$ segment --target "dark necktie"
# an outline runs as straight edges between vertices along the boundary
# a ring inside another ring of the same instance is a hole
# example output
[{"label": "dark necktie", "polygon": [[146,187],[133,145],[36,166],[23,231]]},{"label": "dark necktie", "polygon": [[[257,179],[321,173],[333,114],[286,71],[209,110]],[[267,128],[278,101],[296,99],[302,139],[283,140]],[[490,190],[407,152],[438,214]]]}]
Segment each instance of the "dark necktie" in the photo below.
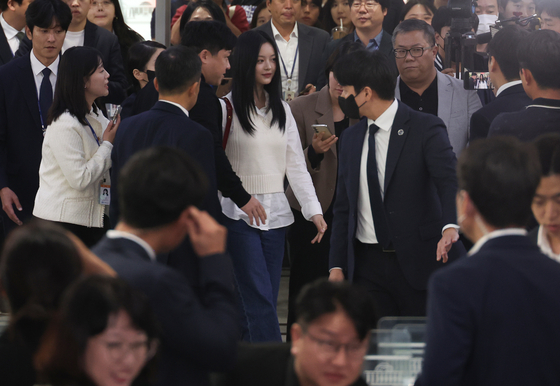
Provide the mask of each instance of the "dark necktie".
[{"label": "dark necktie", "polygon": [[47,122],[47,117],[48,111],[51,106],[53,98],[53,91],[52,86],[50,80],[50,75],[51,71],[48,67],[42,70],[43,75],[43,79],[41,83],[40,90],[39,100],[43,122],[44,128],[46,128]]},{"label": "dark necktie", "polygon": [[16,37],[19,41],[20,42],[22,41],[25,36],[25,33],[24,33],[20,31],[20,33],[19,31],[16,35]]},{"label": "dark necktie", "polygon": [[379,243],[383,248],[388,248],[391,242],[383,203],[379,181],[376,157],[375,134],[379,129],[378,125],[372,124],[369,127],[369,141],[368,139],[369,148],[367,162],[367,171],[369,195],[376,235]]}]

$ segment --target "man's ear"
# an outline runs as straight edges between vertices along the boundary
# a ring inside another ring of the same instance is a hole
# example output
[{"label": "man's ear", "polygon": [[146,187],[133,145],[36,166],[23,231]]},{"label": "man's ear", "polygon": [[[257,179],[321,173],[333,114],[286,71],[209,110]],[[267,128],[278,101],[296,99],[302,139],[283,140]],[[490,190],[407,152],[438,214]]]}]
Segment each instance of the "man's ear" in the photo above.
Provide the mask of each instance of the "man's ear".
[{"label": "man's ear", "polygon": [[300,350],[301,340],[303,337],[303,330],[300,324],[296,323],[293,323],[290,330],[292,343],[291,348],[291,354],[295,356],[299,353]]},{"label": "man's ear", "polygon": [[8,7],[11,11],[15,11],[16,8],[14,3],[16,2],[13,0],[8,0],[7,3],[7,9]]},{"label": "man's ear", "polygon": [[154,86],[156,90],[159,94],[159,85],[157,80],[157,76],[156,79],[155,77],[153,81],[154,85]]},{"label": "man's ear", "polygon": [[194,83],[188,88],[188,94],[189,96],[196,95],[199,93],[200,81],[198,81]]},{"label": "man's ear", "polygon": [[210,55],[211,57],[211,53],[208,50],[204,49],[199,53],[199,56],[203,64],[205,64],[208,62],[209,58]]},{"label": "man's ear", "polygon": [[499,65],[494,56],[491,56],[488,64],[489,68],[489,72],[496,72],[501,71]]},{"label": "man's ear", "polygon": [[528,69],[522,68],[520,71],[520,75],[521,79],[526,86],[532,86],[535,82],[535,81],[530,70]]},{"label": "man's ear", "polygon": [[32,31],[28,28],[27,24],[25,27],[25,31],[26,35],[30,41],[31,39],[32,41]]}]

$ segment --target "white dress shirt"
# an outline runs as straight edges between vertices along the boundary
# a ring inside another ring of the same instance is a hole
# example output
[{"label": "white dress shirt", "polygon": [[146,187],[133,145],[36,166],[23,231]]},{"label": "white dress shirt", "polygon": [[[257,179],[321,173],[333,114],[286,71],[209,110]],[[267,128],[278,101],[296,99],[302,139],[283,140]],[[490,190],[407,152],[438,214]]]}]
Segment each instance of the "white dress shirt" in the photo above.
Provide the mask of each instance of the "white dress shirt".
[{"label": "white dress shirt", "polygon": [[468,253],[468,257],[478,252],[486,242],[490,240],[499,237],[516,235],[514,236],[523,236],[527,235],[527,231],[522,228],[508,228],[496,230],[487,234],[478,240],[470,250]]},{"label": "white dress shirt", "polygon": [[151,261],[156,262],[156,254],[152,247],[145,241],[139,237],[130,233],[116,230],[109,230],[106,234],[107,237],[111,239],[124,238],[135,242],[141,246],[146,252],[149,256]]},{"label": "white dress shirt", "polygon": [[[37,94],[37,98],[39,98],[41,85],[44,76],[42,72],[46,67],[38,60],[34,54],[33,50],[31,50],[30,57],[31,66],[35,81]],[[56,82],[58,70],[59,60],[60,56],[57,56],[54,62],[49,65],[48,67],[51,71],[49,78],[51,82],[53,93],[54,98],[54,93]]]},{"label": "white dress shirt", "polygon": [[[282,91],[284,94],[288,89],[297,93],[298,89],[299,75],[299,53],[296,58],[297,51],[299,50],[298,32],[297,21],[295,24],[288,41],[284,39],[271,20],[271,26],[274,39],[278,48],[280,58],[277,59],[277,64],[280,68],[282,83]],[[291,76],[291,80],[287,79]]]},{"label": "white dress shirt", "polygon": [[517,85],[522,84],[522,82],[521,80],[517,80],[515,81],[509,82],[501,86],[496,93],[496,97],[498,97],[502,92],[511,87]]},{"label": "white dress shirt", "polygon": [[177,103],[166,100],[160,99],[159,101],[167,103],[175,106],[181,109],[186,116],[189,117],[189,113],[184,107]]},{"label": "white dress shirt", "polygon": [[537,244],[540,248],[542,253],[559,262],[560,262],[560,254],[558,254],[554,253],[547,237],[546,234],[545,230],[543,226],[539,226]]},{"label": "white dress shirt", "polygon": [[68,49],[72,47],[81,46],[85,45],[84,44],[85,30],[84,30],[77,32],[67,31],[64,42],[63,41],[62,53],[63,53]]},{"label": "white dress shirt", "polygon": [[25,27],[22,31],[18,31],[5,21],[2,13],[0,16],[0,23],[12,52],[12,54],[15,54],[19,47],[20,41],[17,37],[18,32],[25,32]]}]

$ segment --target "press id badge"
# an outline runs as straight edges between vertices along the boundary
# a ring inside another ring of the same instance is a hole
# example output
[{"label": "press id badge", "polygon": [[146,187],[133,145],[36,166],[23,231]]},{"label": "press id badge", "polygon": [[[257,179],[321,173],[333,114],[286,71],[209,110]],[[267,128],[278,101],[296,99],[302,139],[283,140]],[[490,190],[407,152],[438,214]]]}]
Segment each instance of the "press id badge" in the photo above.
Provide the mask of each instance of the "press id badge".
[{"label": "press id badge", "polygon": [[110,189],[110,185],[106,184],[105,181],[100,185],[99,198],[99,203],[102,205],[110,205],[110,194],[111,190]]},{"label": "press id badge", "polygon": [[289,89],[284,92],[284,101],[288,103],[295,99],[296,95],[296,92],[293,90],[289,90]]}]

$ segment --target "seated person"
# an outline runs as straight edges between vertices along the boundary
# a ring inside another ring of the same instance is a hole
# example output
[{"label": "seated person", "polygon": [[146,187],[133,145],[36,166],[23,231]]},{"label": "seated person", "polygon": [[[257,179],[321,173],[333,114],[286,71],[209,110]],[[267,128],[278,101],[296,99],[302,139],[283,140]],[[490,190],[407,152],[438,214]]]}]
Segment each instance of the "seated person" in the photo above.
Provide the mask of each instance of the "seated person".
[{"label": "seated person", "polygon": [[369,346],[370,330],[374,328],[376,316],[373,302],[368,293],[361,289],[346,282],[336,283],[321,279],[303,288],[296,307],[297,321],[291,328],[292,343],[241,344],[236,367],[228,374],[219,375],[215,381],[215,386],[260,386],[309,385],[366,386],[367,384],[360,376],[365,355]]}]

